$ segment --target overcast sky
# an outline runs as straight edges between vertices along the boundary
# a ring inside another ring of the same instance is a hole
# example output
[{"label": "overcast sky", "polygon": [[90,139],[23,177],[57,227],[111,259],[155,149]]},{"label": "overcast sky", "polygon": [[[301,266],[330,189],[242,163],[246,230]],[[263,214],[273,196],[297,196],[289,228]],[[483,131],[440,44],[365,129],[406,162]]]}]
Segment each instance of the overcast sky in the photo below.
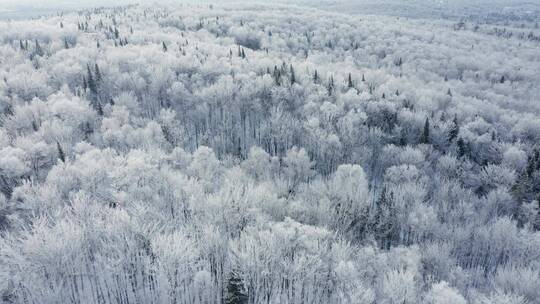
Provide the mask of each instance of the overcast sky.
[{"label": "overcast sky", "polygon": [[[68,7],[95,6],[105,6],[144,2],[147,3],[152,1],[130,0],[117,0],[113,1],[109,0],[0,0],[0,8],[27,6],[45,8]],[[381,4],[388,3],[426,4],[432,5],[437,4],[441,5],[462,3],[495,3],[499,4],[504,3],[509,5],[517,3],[522,3],[527,2],[540,4],[540,0],[279,0],[271,2],[283,2],[298,3],[317,2],[336,3],[340,2]],[[154,0],[154,2],[213,2],[218,3],[226,1],[229,2],[255,2],[256,0],[216,0],[212,1],[208,0]],[[260,2],[267,2],[263,0],[258,0]]]},{"label": "overcast sky", "polygon": [[[0,8],[4,7],[5,8],[27,6],[43,8],[70,7],[80,6],[99,5],[111,5],[111,1],[103,0],[45,0],[0,0]],[[133,2],[137,2],[134,0],[115,0],[114,3],[120,3],[118,4]]]},{"label": "overcast sky", "polygon": [[[498,12],[509,9],[513,10],[517,8],[540,12],[540,0],[272,0],[271,3],[283,3],[306,4],[329,10],[352,13],[383,14],[407,16],[417,16],[430,17],[437,16],[442,13],[448,14],[457,13],[456,15],[471,13],[481,13]],[[227,2],[268,3],[268,0],[113,0],[0,0],[0,19],[13,18],[37,15],[42,10],[63,11],[82,8],[100,6],[122,5],[132,3],[142,3],[146,4],[157,3],[222,3]]]}]

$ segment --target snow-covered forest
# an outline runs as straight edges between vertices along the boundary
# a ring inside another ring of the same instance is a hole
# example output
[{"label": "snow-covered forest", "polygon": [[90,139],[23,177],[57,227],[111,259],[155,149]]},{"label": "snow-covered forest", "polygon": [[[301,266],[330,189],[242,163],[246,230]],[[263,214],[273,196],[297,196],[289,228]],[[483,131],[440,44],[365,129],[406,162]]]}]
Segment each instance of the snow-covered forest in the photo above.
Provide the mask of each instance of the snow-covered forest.
[{"label": "snow-covered forest", "polygon": [[300,6],[243,4],[143,5],[93,9],[32,19],[0,22],[0,303],[224,303],[492,304],[540,304],[540,31],[534,18],[441,20],[339,13]]}]

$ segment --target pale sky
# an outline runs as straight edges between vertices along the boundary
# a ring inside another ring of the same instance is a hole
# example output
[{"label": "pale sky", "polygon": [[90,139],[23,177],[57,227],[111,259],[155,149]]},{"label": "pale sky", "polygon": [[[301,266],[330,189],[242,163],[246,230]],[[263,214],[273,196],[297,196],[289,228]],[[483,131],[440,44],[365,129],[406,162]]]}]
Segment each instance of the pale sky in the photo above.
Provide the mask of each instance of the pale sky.
[{"label": "pale sky", "polygon": [[[540,11],[540,0],[271,0],[270,3],[310,4],[325,9],[354,13],[356,11],[368,13],[381,13],[391,12],[399,15],[404,13],[405,11],[419,13],[423,11],[433,12],[431,11],[447,12],[451,11],[466,12],[470,12],[471,9],[483,11],[497,11],[522,4],[534,11]],[[142,3],[146,4],[159,3],[218,3],[231,2],[242,3],[240,2],[252,3],[256,2],[263,3],[268,3],[268,0],[0,0],[0,18],[11,12],[17,12],[23,15],[30,15],[34,12],[41,10],[68,10],[99,6],[112,6],[123,5],[133,3]]]},{"label": "pale sky", "polygon": [[[44,8],[71,7],[94,6],[112,6],[130,3],[153,2],[167,3],[192,2],[212,2],[217,3],[224,2],[224,0],[155,0],[148,1],[140,0],[59,0],[0,0],[0,8],[28,6]],[[473,3],[505,3],[509,5],[528,2],[529,3],[540,4],[540,0],[398,0],[325,0],[279,0],[276,2],[304,3],[313,2],[340,3],[338,2],[360,3],[383,4],[386,2],[399,2],[409,4],[439,4]],[[267,2],[263,0],[225,0],[228,2]]]},{"label": "pale sky", "polygon": [[[44,9],[63,9],[102,6],[115,6],[133,3],[143,3],[147,4],[156,3],[205,3],[242,2],[258,2],[265,3],[265,0],[0,0],[0,10],[28,7]],[[292,3],[323,2],[334,1],[332,0],[274,0],[271,2]]]},{"label": "pale sky", "polygon": [[114,1],[106,0],[45,0],[0,0],[0,8],[3,8],[29,6],[43,8],[70,7],[90,6],[97,5],[101,5],[105,6],[110,5],[115,5],[136,2],[138,1],[133,0],[116,0]]}]

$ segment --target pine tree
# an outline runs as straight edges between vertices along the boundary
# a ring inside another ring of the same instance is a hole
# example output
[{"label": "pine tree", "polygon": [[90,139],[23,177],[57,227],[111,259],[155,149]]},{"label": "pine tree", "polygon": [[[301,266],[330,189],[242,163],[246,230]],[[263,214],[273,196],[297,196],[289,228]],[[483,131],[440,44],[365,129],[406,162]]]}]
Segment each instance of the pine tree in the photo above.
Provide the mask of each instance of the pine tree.
[{"label": "pine tree", "polygon": [[453,124],[449,132],[448,137],[448,141],[451,142],[459,135],[459,126],[457,118],[457,115],[455,115],[453,120],[452,122]]},{"label": "pine tree", "polygon": [[540,151],[538,149],[534,149],[533,154],[534,159],[536,164],[536,170],[539,170],[540,172]]},{"label": "pine tree", "polygon": [[526,173],[529,178],[532,177],[533,174],[536,168],[536,160],[534,156],[529,156],[528,159],[526,169]]},{"label": "pine tree", "polygon": [[530,199],[531,199],[532,179],[528,174],[528,168],[523,172],[521,173],[511,188],[511,192],[513,196],[517,202],[521,203]]},{"label": "pine tree", "polygon": [[362,82],[365,82],[365,76],[366,75],[362,74]]},{"label": "pine tree", "polygon": [[168,49],[166,44],[163,40],[162,44],[162,48],[163,52],[167,52]]},{"label": "pine tree", "polygon": [[376,203],[375,210],[374,218],[372,220],[372,228],[375,234],[375,237],[378,241],[382,249],[389,249],[396,234],[396,226],[395,222],[396,216],[396,212],[393,194],[391,191],[389,194],[385,186],[383,189],[379,198]]},{"label": "pine tree", "polygon": [[86,91],[88,87],[86,78],[87,77],[83,76],[83,87],[84,91]]},{"label": "pine tree", "polygon": [[319,77],[318,72],[316,69],[313,76],[313,81],[316,85],[317,84],[319,83]]},{"label": "pine tree", "polygon": [[532,226],[535,232],[536,231],[540,231],[540,193],[536,199],[537,205],[536,207],[537,213]]},{"label": "pine tree", "polygon": [[38,40],[36,38],[35,43],[35,54],[39,56],[43,56],[44,54],[44,53],[40,45]]},{"label": "pine tree", "polygon": [[296,79],[294,69],[291,63],[290,68],[290,79],[291,85],[292,85],[296,83]]},{"label": "pine tree", "polygon": [[460,137],[457,141],[458,153],[458,157],[460,157],[460,158],[466,155],[468,151],[467,150],[467,145],[464,140]]},{"label": "pine tree", "polygon": [[58,158],[63,162],[65,163],[66,160],[64,151],[63,150],[61,146],[57,140],[57,142]]},{"label": "pine tree", "polygon": [[60,22],[60,27],[63,28],[64,27],[63,22]]},{"label": "pine tree", "polygon": [[515,198],[519,202],[530,202],[534,200],[540,199],[540,172],[538,172],[540,169],[540,153],[537,148],[534,148],[531,155],[528,156],[527,160],[527,164],[525,168],[520,175],[512,188],[512,192]]},{"label": "pine tree", "polygon": [[352,81],[352,76],[350,72],[348,75],[348,88],[353,88],[354,86],[353,82]]},{"label": "pine tree", "polygon": [[420,143],[425,144],[429,144],[430,142],[430,129],[429,118],[426,118],[426,119],[421,137],[420,142]]},{"label": "pine tree", "polygon": [[407,134],[405,130],[405,128],[401,128],[400,132],[399,145],[402,146],[406,146],[407,144]]},{"label": "pine tree", "polygon": [[96,62],[95,67],[95,73],[96,83],[98,83],[102,81],[102,76],[98,65]]},{"label": "pine tree", "polygon": [[89,65],[87,65],[87,83],[88,87],[93,94],[97,94],[97,86],[93,76]]},{"label": "pine tree", "polygon": [[447,92],[447,95],[451,97],[453,96],[451,91],[450,88],[449,88]]},{"label": "pine tree", "polygon": [[67,39],[68,38],[64,38],[64,47],[65,49],[69,49],[69,45]]},{"label": "pine tree", "polygon": [[274,78],[275,84],[279,86],[281,85],[281,72],[277,67],[276,65],[274,68],[274,76],[273,74]]},{"label": "pine tree", "polygon": [[99,116],[103,116],[104,115],[103,108],[101,104],[102,103],[97,102],[96,109],[97,112]]},{"label": "pine tree", "polygon": [[226,298],[224,302],[227,304],[248,304],[248,297],[245,291],[244,285],[242,279],[234,272],[232,272],[230,277],[227,283],[227,291]]},{"label": "pine tree", "polygon": [[503,74],[500,80],[500,82],[501,84],[505,82],[505,77]]},{"label": "pine tree", "polygon": [[241,55],[242,59],[246,59],[246,55],[243,47],[241,50]]},{"label": "pine tree", "polygon": [[20,40],[20,49],[22,50],[26,50],[22,40]]},{"label": "pine tree", "polygon": [[331,96],[333,94],[334,90],[334,81],[333,76],[330,76],[329,82],[327,90],[328,90],[328,95]]}]

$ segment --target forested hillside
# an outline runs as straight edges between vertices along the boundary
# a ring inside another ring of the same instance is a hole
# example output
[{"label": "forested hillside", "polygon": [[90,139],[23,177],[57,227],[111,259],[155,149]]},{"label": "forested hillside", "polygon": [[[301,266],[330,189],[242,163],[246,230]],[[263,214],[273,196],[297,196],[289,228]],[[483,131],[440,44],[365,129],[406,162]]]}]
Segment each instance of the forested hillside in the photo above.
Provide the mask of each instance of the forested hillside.
[{"label": "forested hillside", "polygon": [[533,23],[490,26],[484,24],[331,13],[297,6],[267,5],[203,5],[164,7],[156,5],[96,9],[38,19],[0,22],[0,301],[7,303],[241,303],[526,304],[540,303],[540,33]]}]

